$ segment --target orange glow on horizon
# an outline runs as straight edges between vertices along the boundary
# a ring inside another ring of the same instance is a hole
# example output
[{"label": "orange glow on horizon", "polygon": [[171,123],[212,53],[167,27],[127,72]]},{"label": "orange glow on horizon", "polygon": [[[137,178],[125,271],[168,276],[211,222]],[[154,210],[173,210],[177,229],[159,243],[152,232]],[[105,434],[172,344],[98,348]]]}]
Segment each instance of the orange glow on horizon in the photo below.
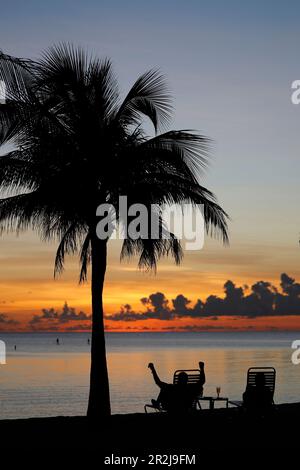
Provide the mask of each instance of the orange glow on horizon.
[{"label": "orange glow on horizon", "polygon": [[[300,331],[300,315],[291,315],[289,316],[271,316],[250,318],[246,317],[230,316],[219,316],[216,320],[209,317],[197,318],[186,317],[178,319],[166,320],[160,320],[154,319],[130,321],[114,321],[106,320],[105,325],[107,332],[170,332],[215,331],[264,331],[281,330]],[[32,317],[22,319],[18,325],[14,326],[7,325],[0,330],[4,332],[9,331],[30,332],[34,331],[39,332],[46,332],[50,331],[65,332],[71,331],[78,332],[90,332],[90,321],[71,321],[66,324],[56,324],[49,322],[45,322],[37,325],[35,330],[29,327],[28,322]]]},{"label": "orange glow on horizon", "polygon": [[[139,299],[161,291],[169,301],[169,306],[178,294],[182,294],[191,300],[192,306],[200,299],[204,302],[209,295],[224,297],[224,283],[230,279],[238,286],[251,285],[260,280],[269,281],[280,290],[280,273],[286,272],[296,279],[300,279],[300,271],[296,248],[275,247],[234,244],[228,249],[213,241],[209,241],[202,252],[186,253],[182,265],[178,268],[169,260],[164,259],[159,263],[157,275],[138,272],[136,260],[126,263],[119,263],[119,246],[112,244],[110,249],[104,293],[105,314],[109,315],[120,311],[120,306],[129,303],[135,312],[146,311]],[[8,320],[17,320],[19,324],[0,323],[1,331],[8,330],[32,331],[28,324],[34,315],[41,315],[41,310],[52,308],[60,311],[66,301],[70,306],[89,315],[91,311],[91,302],[90,283],[78,286],[78,260],[74,258],[68,259],[65,273],[57,280],[53,280],[53,264],[56,245],[40,244],[35,234],[30,233],[18,238],[10,236],[4,237],[2,241],[0,280],[0,314],[6,315]],[[205,318],[188,318],[164,321],[148,320],[130,322],[106,320],[108,331],[188,331],[193,329],[213,331],[241,330],[300,329],[300,315],[288,317],[258,317],[254,319],[233,317],[220,317],[216,320]],[[87,331],[90,323],[77,321],[66,325],[58,324],[59,331],[66,331],[67,327],[82,327],[81,331]],[[283,257],[285,266],[281,267]]]}]

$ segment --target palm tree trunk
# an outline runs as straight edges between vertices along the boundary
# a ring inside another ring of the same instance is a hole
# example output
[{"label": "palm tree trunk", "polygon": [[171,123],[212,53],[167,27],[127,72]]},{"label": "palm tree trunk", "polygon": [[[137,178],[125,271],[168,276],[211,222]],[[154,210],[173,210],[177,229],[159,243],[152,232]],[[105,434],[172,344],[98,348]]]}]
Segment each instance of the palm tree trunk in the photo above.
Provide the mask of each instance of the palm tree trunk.
[{"label": "palm tree trunk", "polygon": [[109,416],[111,411],[110,406],[109,383],[106,356],[105,338],[104,334],[103,301],[103,289],[107,260],[107,245],[106,241],[98,239],[95,233],[91,240],[91,269],[92,273],[91,280],[92,302],[92,332],[91,355],[90,388],[88,408],[87,413],[88,417],[95,418],[99,418]]}]

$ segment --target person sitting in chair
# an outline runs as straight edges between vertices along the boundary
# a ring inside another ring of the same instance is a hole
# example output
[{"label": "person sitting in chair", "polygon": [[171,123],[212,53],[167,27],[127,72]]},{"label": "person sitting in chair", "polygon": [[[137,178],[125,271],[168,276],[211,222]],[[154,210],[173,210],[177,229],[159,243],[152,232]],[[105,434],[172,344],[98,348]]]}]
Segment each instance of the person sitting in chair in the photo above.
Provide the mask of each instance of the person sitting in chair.
[{"label": "person sitting in chair", "polygon": [[243,395],[243,403],[245,408],[253,410],[265,410],[271,407],[273,403],[273,396],[271,391],[269,387],[265,383],[265,377],[263,372],[258,372],[255,378],[255,385],[248,385]]},{"label": "person sitting in chair", "polygon": [[167,411],[172,412],[186,412],[192,409],[193,404],[197,398],[202,395],[205,380],[204,363],[199,361],[199,365],[200,373],[198,383],[188,384],[188,374],[183,371],[178,374],[178,382],[175,384],[169,384],[161,381],[156,371],[153,363],[149,363],[148,367],[151,371],[156,385],[161,389],[157,400],[152,400],[152,405],[156,408],[162,408]]}]

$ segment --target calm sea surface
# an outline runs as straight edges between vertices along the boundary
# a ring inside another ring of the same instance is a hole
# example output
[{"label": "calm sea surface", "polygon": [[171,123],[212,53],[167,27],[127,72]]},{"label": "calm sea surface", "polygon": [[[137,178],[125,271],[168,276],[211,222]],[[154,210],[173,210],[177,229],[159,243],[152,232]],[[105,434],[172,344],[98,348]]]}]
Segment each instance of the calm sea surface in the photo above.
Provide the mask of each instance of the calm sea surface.
[{"label": "calm sea surface", "polygon": [[[206,364],[207,381],[204,393],[208,395],[216,395],[216,386],[221,386],[221,395],[234,399],[240,399],[245,387],[246,373],[249,366],[275,366],[277,373],[275,399],[276,403],[300,401],[300,365],[296,366],[291,363],[291,344],[293,340],[300,339],[300,332],[243,332],[225,333],[221,332],[179,333],[107,333],[107,343],[112,405],[112,413],[142,412],[144,403],[157,396],[157,389],[147,368],[149,362],[153,361],[162,380],[171,382],[174,370],[182,368],[196,368],[199,360],[203,360]],[[0,332],[0,339],[5,341],[7,350],[7,365],[0,365],[0,419],[11,418],[85,414],[88,396],[89,368],[89,334],[81,333],[5,334]],[[61,344],[55,344],[58,336]],[[18,348],[14,352],[14,344]]]}]

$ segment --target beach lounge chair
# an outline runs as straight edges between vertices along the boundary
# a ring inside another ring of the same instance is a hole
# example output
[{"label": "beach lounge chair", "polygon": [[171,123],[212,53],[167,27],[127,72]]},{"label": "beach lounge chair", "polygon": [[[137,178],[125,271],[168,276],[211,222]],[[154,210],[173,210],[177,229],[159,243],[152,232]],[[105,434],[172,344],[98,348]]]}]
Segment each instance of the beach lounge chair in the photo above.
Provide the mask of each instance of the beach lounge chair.
[{"label": "beach lounge chair", "polygon": [[[184,372],[188,375],[188,384],[195,384],[199,382],[200,374],[200,370],[198,369],[180,369],[182,370],[177,370],[174,372],[173,379],[173,383],[175,386],[178,382],[179,373]],[[151,404],[146,404],[144,407],[145,413],[147,413],[149,408],[157,412],[165,412],[168,410],[164,408],[163,408],[161,404],[156,402]],[[199,399],[202,394],[201,395],[195,396],[195,397],[192,404],[191,410],[193,411],[197,409],[201,409],[201,405],[200,404]]]},{"label": "beach lounge chair", "polygon": [[[263,376],[264,385],[268,390],[270,392],[270,396],[271,404],[274,404],[274,396],[276,375],[276,371],[274,367],[252,367],[248,369],[247,376],[246,392],[251,393],[251,391],[255,391],[257,387],[257,380],[258,376]],[[246,408],[244,401],[229,401],[229,403],[235,406],[239,407]]]}]

